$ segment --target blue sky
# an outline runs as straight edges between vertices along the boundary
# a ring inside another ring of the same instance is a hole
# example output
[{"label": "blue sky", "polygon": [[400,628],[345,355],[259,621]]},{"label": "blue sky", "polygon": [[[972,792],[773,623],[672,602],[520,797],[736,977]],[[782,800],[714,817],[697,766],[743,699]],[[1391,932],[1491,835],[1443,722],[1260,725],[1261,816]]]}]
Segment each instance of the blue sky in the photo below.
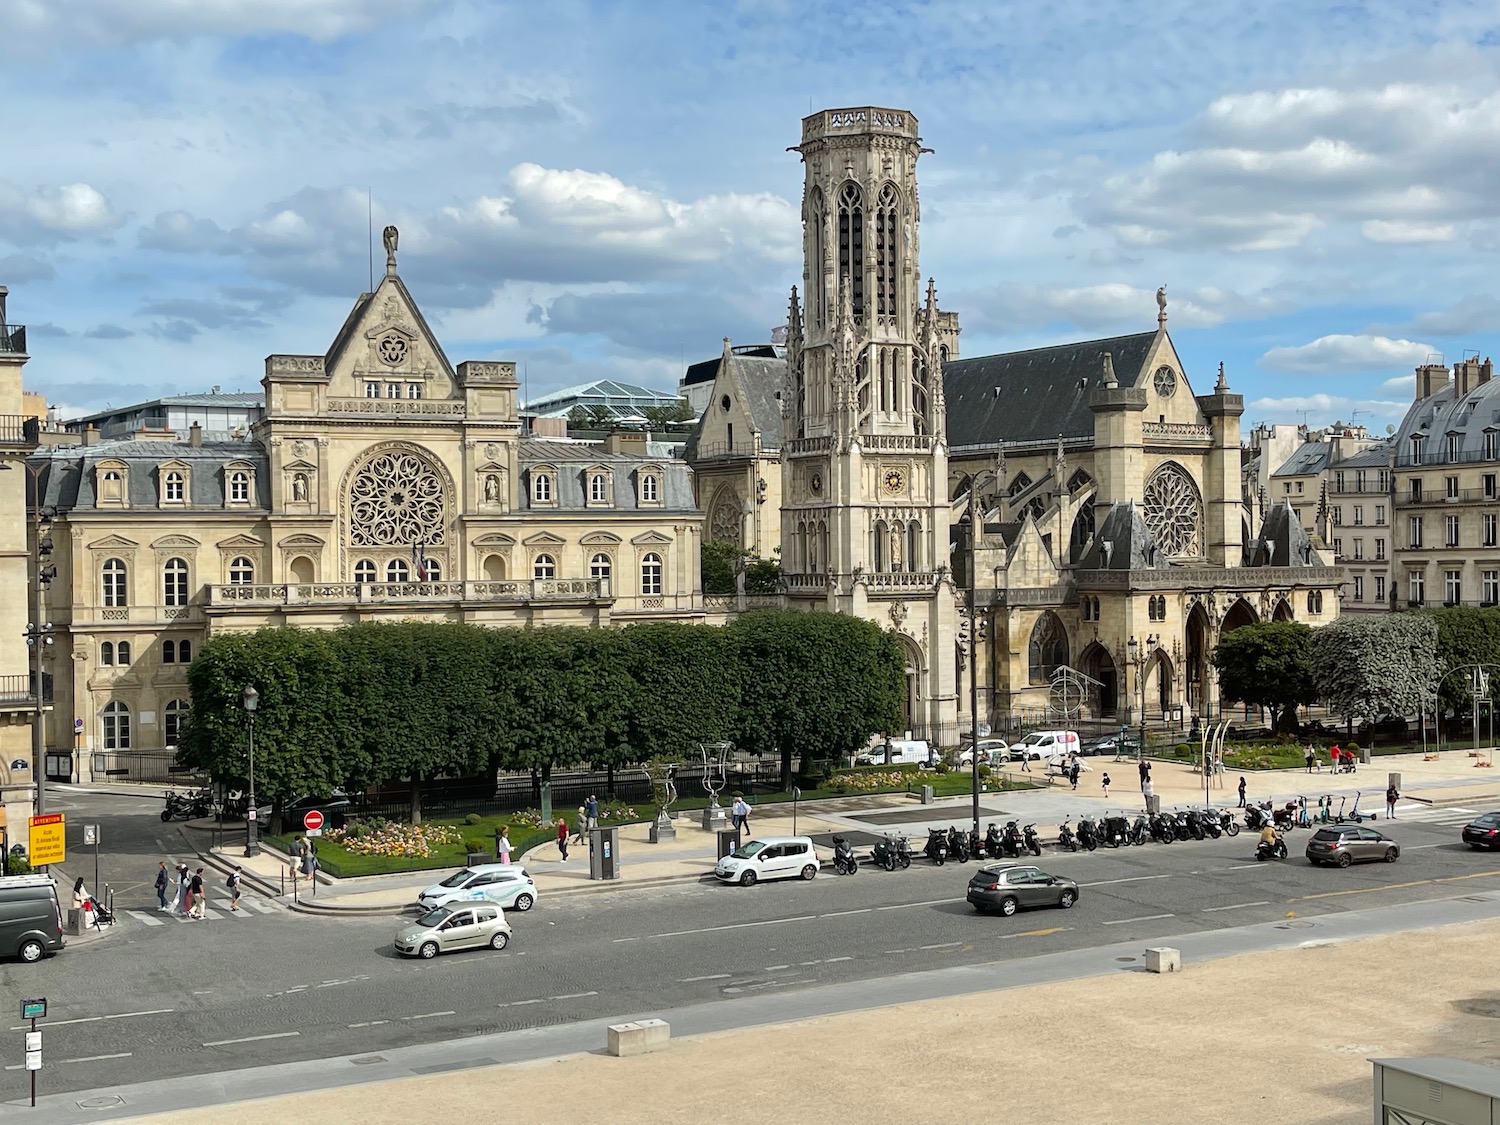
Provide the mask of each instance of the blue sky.
[{"label": "blue sky", "polygon": [[602,376],[672,387],[684,363],[716,354],[722,335],[746,343],[766,340],[800,271],[798,120],[812,109],[870,103],[911,109],[922,123],[923,268],[961,319],[965,356],[1152,328],[1157,285],[1168,285],[1172,334],[1200,392],[1221,359],[1247,402],[1246,420],[1396,422],[1411,392],[1412,368],[1432,354],[1500,353],[1500,9],[1489,3],[1188,3],[818,0],[550,0],[545,4],[464,0],[7,0],[0,197],[0,284],[9,284],[11,319],[31,325],[28,383],[72,414],[177,391],[255,389],[266,353],[323,351],[367,279],[367,189],[376,224],[402,228],[401,271],[453,359],[508,358],[523,363],[532,394]]}]

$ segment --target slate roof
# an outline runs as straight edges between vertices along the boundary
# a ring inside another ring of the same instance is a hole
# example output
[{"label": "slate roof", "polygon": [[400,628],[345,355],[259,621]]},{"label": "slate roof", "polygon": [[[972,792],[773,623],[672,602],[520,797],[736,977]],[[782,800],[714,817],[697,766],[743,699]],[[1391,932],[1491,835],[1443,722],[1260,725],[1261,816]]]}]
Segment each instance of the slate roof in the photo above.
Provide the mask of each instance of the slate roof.
[{"label": "slate roof", "polygon": [[1420,434],[1425,437],[1421,464],[1448,464],[1447,437],[1454,434],[1458,439],[1458,461],[1474,461],[1482,458],[1485,430],[1500,429],[1500,380],[1491,379],[1471,389],[1466,395],[1458,396],[1456,384],[1451,380],[1433,396],[1413,402],[1395,435],[1398,465],[1411,465],[1412,436]]},{"label": "slate roof", "polygon": [[1078,564],[1079,570],[1107,570],[1164,569],[1169,565],[1132,500],[1131,502],[1113,502],[1098,528],[1091,544]]},{"label": "slate roof", "polygon": [[1092,438],[1094,430],[1088,396],[1102,381],[1102,353],[1109,350],[1119,386],[1126,389],[1140,385],[1146,357],[1157,336],[1154,331],[1001,354],[953,360],[942,365],[950,449],[993,445],[997,442],[1055,441],[1059,435],[1065,438]]},{"label": "slate roof", "polygon": [[[522,502],[530,506],[530,485],[529,470],[538,465],[549,465],[557,470],[557,486],[554,492],[555,503],[537,507],[538,514],[553,511],[597,511],[604,518],[611,509],[591,508],[586,501],[587,490],[586,469],[603,465],[613,473],[613,511],[698,512],[690,469],[683,463],[664,458],[658,459],[625,453],[606,453],[600,447],[570,442],[551,442],[534,439],[521,439],[516,449],[524,484]],[[662,501],[660,505],[638,505],[637,471],[647,465],[659,467],[662,477]]]},{"label": "slate roof", "polygon": [[[734,388],[733,392],[745,406],[750,416],[753,429],[759,434],[762,450],[771,453],[779,452],[782,440],[780,400],[776,396],[784,383],[788,364],[784,357],[747,356],[732,351],[729,357],[730,367],[728,374]],[[690,461],[696,456],[699,436],[707,416],[706,410],[689,437],[684,450],[684,458]],[[718,366],[724,360],[722,356],[714,362],[716,378]]]},{"label": "slate roof", "polygon": [[[248,462],[253,468],[256,493],[251,510],[269,509],[269,465],[263,448],[255,441],[207,442],[198,447],[185,442],[149,441],[116,441],[87,446],[62,446],[34,454],[28,462],[43,465],[39,481],[42,503],[62,510],[95,508],[95,467],[99,461],[119,460],[127,465],[128,502],[132,513],[158,511],[159,466],[170,461],[182,461],[189,466],[188,500],[193,509],[222,509],[226,500],[224,466],[231,462]],[[162,515],[180,518],[181,508],[163,509]]]},{"label": "slate roof", "polygon": [[[714,358],[689,365],[680,385],[689,386],[712,381],[716,376],[721,355]],[[759,344],[753,345],[731,346],[733,354],[754,358],[784,359],[787,350],[781,345]]]},{"label": "slate roof", "polygon": [[1273,471],[1272,477],[1304,476],[1318,473],[1328,467],[1332,446],[1330,442],[1308,441],[1302,444],[1280,467]]},{"label": "slate roof", "polygon": [[1327,565],[1314,547],[1290,503],[1283,499],[1271,508],[1263,522],[1259,536],[1245,545],[1245,566],[1310,567]]},{"label": "slate roof", "polygon": [[1338,468],[1384,468],[1388,466],[1392,447],[1390,439],[1359,451],[1333,464]]}]

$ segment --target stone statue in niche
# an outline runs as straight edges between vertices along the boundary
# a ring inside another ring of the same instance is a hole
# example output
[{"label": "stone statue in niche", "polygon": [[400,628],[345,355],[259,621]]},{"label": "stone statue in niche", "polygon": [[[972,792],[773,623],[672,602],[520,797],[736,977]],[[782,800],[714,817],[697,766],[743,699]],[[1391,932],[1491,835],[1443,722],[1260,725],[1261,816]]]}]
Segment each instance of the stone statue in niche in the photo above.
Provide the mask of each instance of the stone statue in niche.
[{"label": "stone statue in niche", "polygon": [[898,531],[891,531],[890,536],[890,558],[892,571],[900,571],[902,564],[902,534]]},{"label": "stone statue in niche", "polygon": [[487,502],[498,502],[500,489],[498,476],[490,474],[485,477],[484,486],[484,497]]},{"label": "stone statue in niche", "polygon": [[293,475],[292,484],[292,499],[296,502],[305,502],[307,499],[308,487],[308,481],[306,475],[302,473],[297,473]]}]

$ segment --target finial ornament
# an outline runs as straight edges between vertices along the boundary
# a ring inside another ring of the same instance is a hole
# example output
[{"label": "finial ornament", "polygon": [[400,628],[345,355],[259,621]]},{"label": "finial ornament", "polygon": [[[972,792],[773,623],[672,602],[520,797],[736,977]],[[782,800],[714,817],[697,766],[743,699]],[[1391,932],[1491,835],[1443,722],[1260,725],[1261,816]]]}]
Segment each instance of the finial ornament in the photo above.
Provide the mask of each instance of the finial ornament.
[{"label": "finial ornament", "polygon": [[1225,371],[1225,363],[1221,360],[1218,365],[1218,375],[1215,390],[1222,391],[1228,390],[1228,386]]},{"label": "finial ornament", "polygon": [[1158,321],[1159,325],[1165,325],[1167,318],[1167,300],[1166,285],[1161,285],[1156,292],[1156,299],[1158,306]]},{"label": "finial ornament", "polygon": [[394,276],[396,272],[396,254],[398,246],[399,236],[398,228],[393,225],[387,225],[383,231],[382,238],[387,257],[386,262],[386,271],[388,276]]},{"label": "finial ornament", "polygon": [[1102,374],[1103,386],[1112,388],[1118,386],[1117,380],[1113,366],[1111,351],[1103,351],[1102,356]]}]

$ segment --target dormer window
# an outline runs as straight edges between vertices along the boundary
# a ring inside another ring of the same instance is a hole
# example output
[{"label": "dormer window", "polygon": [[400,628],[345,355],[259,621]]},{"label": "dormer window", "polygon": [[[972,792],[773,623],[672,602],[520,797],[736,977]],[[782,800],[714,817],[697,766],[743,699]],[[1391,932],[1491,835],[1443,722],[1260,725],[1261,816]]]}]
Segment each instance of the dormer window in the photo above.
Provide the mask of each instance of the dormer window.
[{"label": "dormer window", "polygon": [[638,478],[638,502],[642,505],[661,505],[662,481],[661,471],[658,467],[652,466],[640,470]]},{"label": "dormer window", "polygon": [[180,503],[185,500],[185,478],[183,473],[179,471],[168,471],[164,477],[163,489],[164,501]]},{"label": "dormer window", "polygon": [[607,498],[607,486],[604,474],[596,473],[589,476],[590,503],[604,503]]},{"label": "dormer window", "polygon": [[543,505],[550,506],[555,504],[556,488],[555,475],[552,469],[533,469],[531,473],[531,498],[533,505]]},{"label": "dormer window", "polygon": [[584,488],[588,507],[599,507],[611,505],[613,499],[612,476],[608,468],[594,467],[584,471]]},{"label": "dormer window", "polygon": [[1483,455],[1485,460],[1492,461],[1500,457],[1500,438],[1497,438],[1497,430],[1485,430],[1484,435]]},{"label": "dormer window", "polygon": [[1451,433],[1446,436],[1446,453],[1447,459],[1450,463],[1458,461],[1460,457],[1461,439],[1461,435],[1455,433]]},{"label": "dormer window", "polygon": [[106,465],[100,465],[96,471],[96,480],[97,500],[101,505],[116,506],[126,506],[128,502],[128,471],[123,462],[114,462]]},{"label": "dormer window", "polygon": [[249,478],[246,472],[235,472],[230,474],[230,500],[234,503],[247,503],[249,499]]}]

